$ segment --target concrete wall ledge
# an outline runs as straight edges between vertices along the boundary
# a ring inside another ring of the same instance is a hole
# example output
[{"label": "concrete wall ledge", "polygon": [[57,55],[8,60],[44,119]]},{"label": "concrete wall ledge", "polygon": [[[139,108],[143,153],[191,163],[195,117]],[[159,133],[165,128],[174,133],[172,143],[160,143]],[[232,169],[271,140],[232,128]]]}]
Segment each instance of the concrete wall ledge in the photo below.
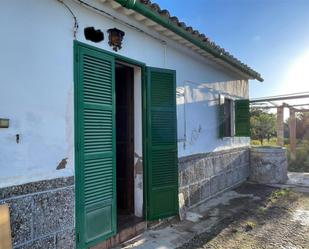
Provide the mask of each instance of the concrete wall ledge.
[{"label": "concrete wall ledge", "polygon": [[262,146],[258,147],[252,147],[251,146],[250,151],[254,152],[263,153],[286,153],[286,148],[284,147],[267,146],[266,146]]}]

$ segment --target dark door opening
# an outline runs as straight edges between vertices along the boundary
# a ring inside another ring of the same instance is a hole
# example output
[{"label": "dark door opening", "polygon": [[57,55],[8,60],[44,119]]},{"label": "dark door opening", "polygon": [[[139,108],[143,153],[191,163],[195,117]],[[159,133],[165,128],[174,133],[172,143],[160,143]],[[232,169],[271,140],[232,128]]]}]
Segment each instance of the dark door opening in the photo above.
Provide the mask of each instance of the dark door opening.
[{"label": "dark door opening", "polygon": [[134,219],[134,68],[121,64],[116,64],[115,84],[116,90],[116,157],[116,164],[117,180],[116,184],[117,194],[117,204],[118,226],[118,230],[122,229],[125,224],[131,223],[130,220]]}]

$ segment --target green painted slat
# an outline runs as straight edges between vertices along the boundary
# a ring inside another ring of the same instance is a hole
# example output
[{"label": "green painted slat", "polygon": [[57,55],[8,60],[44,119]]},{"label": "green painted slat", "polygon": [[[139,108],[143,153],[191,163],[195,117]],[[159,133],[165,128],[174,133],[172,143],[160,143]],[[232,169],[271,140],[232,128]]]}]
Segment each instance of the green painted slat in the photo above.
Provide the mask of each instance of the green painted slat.
[{"label": "green painted slat", "polygon": [[175,71],[155,68],[147,68],[147,99],[146,97],[147,106],[147,150],[147,219],[152,220],[173,216],[178,214],[178,166],[177,143],[177,130],[176,107],[176,75]]},{"label": "green painted slat", "polygon": [[240,100],[236,100],[235,103],[235,134],[236,136],[245,137],[250,137],[250,119],[249,100],[247,99],[244,99]]},{"label": "green painted slat", "polygon": [[110,237],[116,233],[116,198],[115,179],[116,175],[115,168],[115,79],[114,71],[115,67],[115,60],[113,56],[108,55],[103,52],[90,48],[79,43],[75,43],[75,66],[75,139],[76,149],[75,153],[76,167],[76,218],[77,248],[82,249],[90,247]]}]

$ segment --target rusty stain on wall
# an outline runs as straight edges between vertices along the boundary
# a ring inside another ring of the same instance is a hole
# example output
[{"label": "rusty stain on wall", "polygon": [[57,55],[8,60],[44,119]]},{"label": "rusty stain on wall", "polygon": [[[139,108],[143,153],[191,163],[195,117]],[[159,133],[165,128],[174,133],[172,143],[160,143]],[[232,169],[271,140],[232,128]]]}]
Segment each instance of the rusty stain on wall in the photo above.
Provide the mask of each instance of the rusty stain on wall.
[{"label": "rusty stain on wall", "polygon": [[63,158],[65,159],[62,159],[60,163],[58,165],[56,169],[58,170],[65,169],[65,166],[66,168],[68,158]]}]

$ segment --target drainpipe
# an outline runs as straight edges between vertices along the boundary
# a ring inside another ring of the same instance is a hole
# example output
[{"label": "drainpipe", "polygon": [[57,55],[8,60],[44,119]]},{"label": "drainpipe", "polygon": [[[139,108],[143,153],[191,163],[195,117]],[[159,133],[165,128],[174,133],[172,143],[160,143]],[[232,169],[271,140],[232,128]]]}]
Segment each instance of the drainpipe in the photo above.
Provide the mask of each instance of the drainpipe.
[{"label": "drainpipe", "polygon": [[118,0],[120,1],[115,1],[117,2],[122,5],[122,6],[127,8],[130,9],[134,9],[135,3],[136,5],[136,0]]},{"label": "drainpipe", "polygon": [[264,80],[257,74],[251,72],[245,69],[239,65],[226,55],[218,51],[212,47],[207,43],[203,41],[198,37],[194,37],[193,35],[177,25],[167,18],[163,17],[159,14],[155,12],[145,5],[137,0],[113,0],[120,4],[124,7],[129,9],[133,9],[135,11],[168,29],[172,31],[195,45],[211,54],[215,57],[220,59],[226,62],[239,70],[260,81]]}]

